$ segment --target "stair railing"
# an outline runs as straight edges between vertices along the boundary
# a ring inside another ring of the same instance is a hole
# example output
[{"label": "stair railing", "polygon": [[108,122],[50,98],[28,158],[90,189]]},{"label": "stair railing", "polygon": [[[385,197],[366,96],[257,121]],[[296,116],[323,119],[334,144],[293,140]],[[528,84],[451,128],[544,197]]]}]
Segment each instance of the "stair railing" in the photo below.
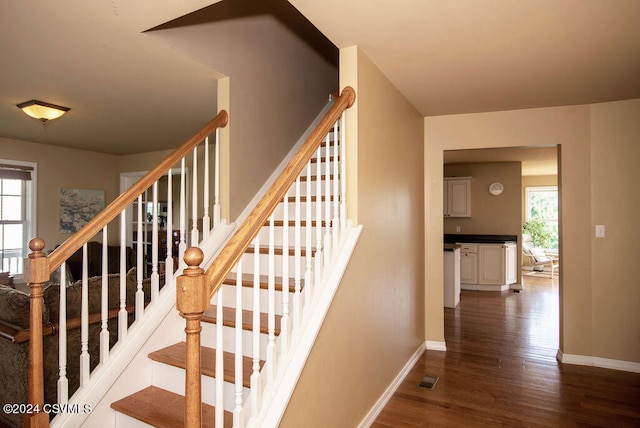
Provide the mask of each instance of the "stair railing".
[{"label": "stair railing", "polygon": [[[24,415],[24,427],[49,427],[49,414],[45,410],[45,387],[43,355],[43,336],[58,333],[59,372],[56,389],[58,405],[68,403],[70,390],[88,385],[91,371],[97,365],[89,351],[89,274],[88,241],[98,240],[101,253],[100,310],[91,314],[91,319],[99,318],[99,364],[104,363],[109,357],[110,349],[116,340],[120,343],[125,339],[131,323],[144,317],[144,307],[158,299],[160,286],[175,285],[175,270],[179,274],[183,270],[174,264],[174,258],[181,261],[187,246],[200,246],[212,231],[220,222],[218,159],[218,128],[226,126],[229,118],[224,110],[100,212],[61,245],[48,255],[44,254],[45,242],[39,238],[32,239],[29,244],[31,252],[25,262],[25,274],[30,290],[29,359],[28,399],[30,413]],[[79,385],[70,385],[68,376],[66,283],[68,278],[67,265],[70,258],[77,255],[81,249],[81,284]],[[59,287],[59,320],[45,322],[46,331],[43,335],[43,290],[58,267],[60,272]],[[109,258],[109,237],[108,226],[113,220],[119,230],[119,244],[115,245],[119,260],[119,273],[109,276]],[[210,215],[209,137],[215,130],[215,182],[213,198],[213,220]],[[179,176],[179,210],[177,217],[180,227],[174,232],[173,192],[173,175],[177,172]],[[166,212],[159,212],[159,180],[166,175],[167,201]],[[112,282],[118,289],[118,308],[109,308],[109,286]],[[192,229],[187,231],[187,202],[191,199]],[[204,158],[204,178],[198,176],[197,163],[200,156]],[[128,263],[136,267],[135,278],[129,281],[126,269]],[[193,156],[191,161],[192,179],[187,178],[187,159],[191,152]],[[117,319],[117,339],[109,324],[111,319]],[[130,216],[126,214],[132,210],[137,218],[129,230]],[[160,231],[159,224],[163,224],[166,229],[166,241],[161,243],[165,231]],[[135,240],[135,248],[127,249],[127,243]],[[201,179],[204,183],[200,194],[197,184]],[[198,206],[198,200],[205,201],[201,211]],[[128,284],[135,283],[134,290],[128,290]],[[187,195],[187,186],[190,181],[192,190]],[[202,143],[204,147],[200,155],[198,148]],[[163,252],[164,260],[160,259],[159,251]],[[131,260],[135,251],[136,261]]]},{"label": "stair railing", "polygon": [[[355,103],[355,90],[346,87],[279,176],[205,272],[198,268],[203,258],[198,249],[190,250],[184,275],[177,279],[177,308],[186,320],[186,344],[185,427],[200,427],[202,422],[202,398],[200,350],[201,319],[215,294],[217,303],[216,329],[215,426],[224,426],[223,367],[222,310],[223,302],[221,286],[235,267],[236,288],[235,299],[235,382],[232,400],[234,427],[243,427],[249,418],[257,416],[265,386],[274,382],[278,358],[286,356],[292,341],[303,320],[302,309],[313,297],[313,286],[319,283],[323,275],[322,266],[328,266],[346,228],[346,199],[344,127],[344,111]],[[243,316],[242,312],[243,254],[253,248],[253,266],[260,266],[260,229],[269,224],[268,241],[268,308],[266,360],[262,371],[258,336],[261,330],[259,294],[260,279],[254,267],[253,284],[253,350],[250,399],[245,399],[244,393],[242,335]],[[282,316],[279,328],[280,349],[276,351],[275,338],[276,327],[274,294],[275,280],[274,209],[285,201],[283,227],[293,223],[293,246],[289,247],[287,230],[283,232],[283,242],[279,250],[283,255],[290,254],[295,256],[292,314],[289,314],[289,293],[287,256],[283,257],[283,293]],[[289,222],[287,204],[292,201],[294,205],[294,220]],[[306,220],[301,220],[301,202],[304,197],[306,204]],[[311,192],[312,181],[316,181],[317,193],[312,199]],[[315,226],[316,244],[312,250],[312,230]],[[311,221],[312,202],[316,209],[315,221]],[[333,182],[322,191],[321,181]],[[302,182],[306,182],[306,196],[302,196]],[[303,283],[305,288],[304,299],[302,292]],[[321,148],[324,142],[324,159]],[[315,162],[315,174],[311,171]],[[305,243],[303,248],[303,225]]]}]

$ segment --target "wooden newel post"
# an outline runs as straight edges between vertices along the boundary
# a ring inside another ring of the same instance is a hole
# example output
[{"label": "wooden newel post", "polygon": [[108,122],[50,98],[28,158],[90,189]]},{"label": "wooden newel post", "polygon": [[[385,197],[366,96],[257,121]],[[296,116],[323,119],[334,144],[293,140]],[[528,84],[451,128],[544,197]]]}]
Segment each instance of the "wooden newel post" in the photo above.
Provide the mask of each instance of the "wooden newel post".
[{"label": "wooden newel post", "polygon": [[25,414],[23,422],[25,427],[49,427],[49,418],[47,413],[43,412],[44,400],[43,349],[42,324],[43,292],[43,286],[49,279],[49,262],[43,251],[46,243],[40,238],[34,238],[29,243],[30,253],[25,261],[24,271],[30,290],[30,316],[28,380],[28,401],[34,411],[33,413]]},{"label": "wooden newel post", "polygon": [[189,247],[184,254],[184,260],[187,266],[177,280],[176,307],[186,321],[185,331],[186,335],[186,371],[185,394],[185,427],[201,427],[202,419],[201,373],[201,355],[200,338],[202,313],[209,307],[210,299],[207,286],[205,282],[204,270],[199,267],[205,257],[201,249],[194,247]]}]

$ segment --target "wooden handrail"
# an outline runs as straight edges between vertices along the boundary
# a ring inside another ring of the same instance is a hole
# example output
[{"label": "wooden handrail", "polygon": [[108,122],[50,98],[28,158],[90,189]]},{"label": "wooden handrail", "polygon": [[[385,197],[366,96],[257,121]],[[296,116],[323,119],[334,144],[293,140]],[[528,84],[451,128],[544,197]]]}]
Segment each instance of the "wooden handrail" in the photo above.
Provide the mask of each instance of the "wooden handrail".
[{"label": "wooden handrail", "polygon": [[118,197],[96,216],[49,255],[49,269],[51,273],[79,249],[82,245],[98,233],[101,229],[118,215],[141,194],[178,162],[191,150],[201,142],[217,128],[226,126],[228,122],[228,115],[225,110],[221,110],[218,115],[209,122],[192,137],[180,146],[160,163],[141,178],[130,188]]},{"label": "wooden handrail", "polygon": [[305,142],[287,165],[281,174],[259,202],[213,262],[206,272],[206,282],[209,287],[209,295],[213,297],[221,285],[260,230],[278,204],[285,196],[288,190],[319,147],[324,138],[346,109],[352,106],[355,101],[355,91],[350,87],[345,87],[331,108]]}]

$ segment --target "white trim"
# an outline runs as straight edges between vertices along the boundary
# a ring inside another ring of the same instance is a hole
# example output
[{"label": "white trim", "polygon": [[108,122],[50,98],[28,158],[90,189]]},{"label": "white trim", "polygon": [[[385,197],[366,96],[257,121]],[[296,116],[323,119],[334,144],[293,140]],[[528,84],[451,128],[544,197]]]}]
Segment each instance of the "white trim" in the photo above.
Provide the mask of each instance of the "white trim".
[{"label": "white trim", "polygon": [[589,366],[631,372],[640,373],[640,363],[636,362],[617,360],[599,357],[585,356],[581,355],[569,354],[563,353],[561,350],[557,350],[556,359],[563,364],[569,364]]},{"label": "white trim", "polygon": [[429,340],[425,341],[425,346],[426,350],[437,351],[446,351],[446,342],[442,341],[427,341]]},{"label": "white trim", "polygon": [[367,428],[371,426],[392,397],[395,392],[400,385],[425,351],[426,344],[421,344],[410,358],[391,383],[378,400],[363,419],[358,426],[358,428]]},{"label": "white trim", "polygon": [[323,293],[315,296],[316,303],[309,313],[305,314],[305,318],[296,337],[297,342],[294,349],[285,360],[281,361],[278,370],[278,375],[274,383],[268,386],[263,395],[263,405],[257,418],[253,418],[248,422],[250,427],[270,428],[278,426],[297,383],[336,292],[358,240],[362,230],[362,225],[355,227],[349,226],[345,232],[346,236],[344,243],[324,284],[321,288]]}]

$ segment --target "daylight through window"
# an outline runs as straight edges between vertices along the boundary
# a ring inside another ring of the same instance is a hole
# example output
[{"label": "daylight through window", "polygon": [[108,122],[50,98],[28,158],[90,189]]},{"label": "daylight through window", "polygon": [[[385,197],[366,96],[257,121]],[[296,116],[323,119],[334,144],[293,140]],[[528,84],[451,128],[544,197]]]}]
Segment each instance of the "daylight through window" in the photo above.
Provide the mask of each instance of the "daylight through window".
[{"label": "daylight through window", "polygon": [[35,164],[21,162],[16,164],[12,161],[0,160],[0,244],[1,270],[17,276],[23,275],[23,260],[28,251],[27,243],[34,232],[34,209],[33,204]]},{"label": "daylight through window", "polygon": [[526,187],[526,199],[527,203],[526,212],[526,220],[538,219],[547,225],[551,233],[550,243],[547,249],[558,249],[558,193],[557,186],[546,186],[542,187]]}]

